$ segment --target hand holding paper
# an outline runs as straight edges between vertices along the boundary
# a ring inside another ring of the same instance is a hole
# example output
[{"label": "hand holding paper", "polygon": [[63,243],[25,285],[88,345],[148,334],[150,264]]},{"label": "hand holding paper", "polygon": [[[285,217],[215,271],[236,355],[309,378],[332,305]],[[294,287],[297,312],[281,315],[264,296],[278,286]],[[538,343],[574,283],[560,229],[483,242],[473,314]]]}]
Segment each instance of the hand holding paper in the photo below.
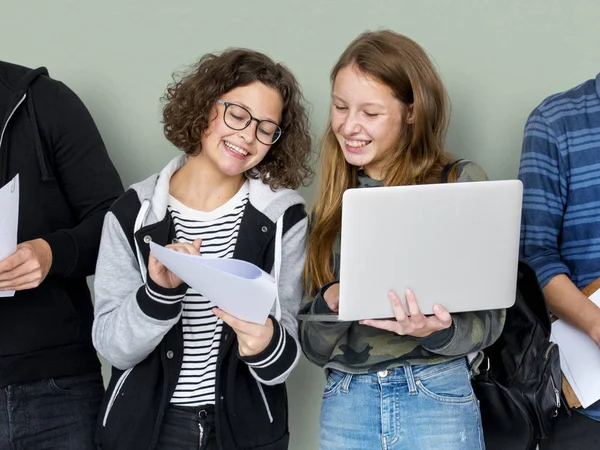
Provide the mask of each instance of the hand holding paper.
[{"label": "hand holding paper", "polygon": [[213,308],[213,313],[219,318],[229,325],[235,331],[238,341],[238,350],[241,357],[254,356],[260,353],[267,348],[273,337],[274,331],[274,325],[271,319],[267,318],[265,325],[255,323],[242,320],[235,317],[218,308]]},{"label": "hand holding paper", "polygon": [[[148,271],[150,276],[155,283],[165,288],[175,288],[182,284],[183,281],[163,264],[151,253],[148,264]],[[195,255],[200,255],[201,239],[197,238],[192,244],[180,242],[168,245],[166,248],[186,254]]]},{"label": "hand holding paper", "polygon": [[18,244],[14,253],[0,262],[0,292],[4,290],[10,290],[17,291],[31,289],[38,287],[45,279],[49,271],[52,264],[52,251],[49,244],[44,239],[38,238]]},{"label": "hand holding paper", "polygon": [[253,264],[241,260],[209,258],[175,251],[151,242],[150,247],[153,256],[178,277],[221,309],[239,319],[263,325],[267,320],[277,294],[277,288],[274,278]]},{"label": "hand holding paper", "polygon": [[[551,340],[559,344],[561,368],[571,387],[584,408],[588,407],[600,399],[600,349],[588,335],[562,320],[558,320],[552,323]],[[600,306],[600,290],[589,297],[596,305]]]}]

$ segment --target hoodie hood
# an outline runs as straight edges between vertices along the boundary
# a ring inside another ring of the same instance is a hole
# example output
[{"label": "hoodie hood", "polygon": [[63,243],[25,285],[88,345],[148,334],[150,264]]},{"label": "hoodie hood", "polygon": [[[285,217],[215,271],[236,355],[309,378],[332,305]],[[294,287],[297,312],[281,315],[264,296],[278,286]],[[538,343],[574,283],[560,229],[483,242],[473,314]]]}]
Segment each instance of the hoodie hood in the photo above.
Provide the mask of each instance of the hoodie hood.
[{"label": "hoodie hood", "polygon": [[9,98],[6,108],[2,114],[2,121],[0,127],[0,186],[4,185],[8,180],[8,165],[9,157],[8,153],[11,149],[5,144],[6,135],[10,132],[10,123],[13,116],[19,108],[26,108],[30,119],[31,129],[35,145],[35,150],[42,180],[45,181],[52,179],[51,172],[48,167],[45,160],[30,87],[38,77],[43,75],[48,76],[48,70],[44,67],[40,67],[36,69],[30,69],[6,63],[0,63],[0,80],[12,93]]},{"label": "hoodie hood", "polygon": [[[181,155],[170,161],[162,171],[149,177],[145,180],[132,185],[131,188],[136,191],[142,205],[146,204],[146,207],[142,206],[142,211],[146,211],[145,215],[137,225],[144,226],[162,220],[166,214],[169,197],[169,185],[171,176],[184,165],[187,160],[187,155]],[[291,189],[279,189],[274,191],[259,179],[249,179],[249,200],[253,206],[267,216],[271,221],[276,222],[287,209],[292,205],[305,203],[301,195]]]}]

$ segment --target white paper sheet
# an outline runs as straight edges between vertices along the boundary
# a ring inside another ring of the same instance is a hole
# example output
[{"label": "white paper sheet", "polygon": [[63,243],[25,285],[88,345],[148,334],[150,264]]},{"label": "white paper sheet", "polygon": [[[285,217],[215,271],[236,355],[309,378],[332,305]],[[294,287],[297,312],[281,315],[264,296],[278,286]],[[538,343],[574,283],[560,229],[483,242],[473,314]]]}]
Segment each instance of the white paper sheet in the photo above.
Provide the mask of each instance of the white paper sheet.
[{"label": "white paper sheet", "polygon": [[[18,218],[19,202],[19,177],[17,175],[4,186],[0,190],[0,261],[11,255],[16,251],[17,241]],[[14,291],[4,291],[0,290],[0,297],[10,297],[14,296]]]},{"label": "white paper sheet", "polygon": [[[561,368],[583,407],[586,408],[600,399],[600,349],[588,335],[563,321],[559,319],[552,324],[551,340],[559,344]],[[590,298],[595,304],[600,306],[600,291],[596,291]]]},{"label": "white paper sheet", "polygon": [[277,292],[277,288],[274,278],[256,266],[248,262],[234,259],[226,259],[210,258],[180,253],[151,242],[150,247],[152,254],[171,271],[191,287],[208,299],[214,304],[226,312],[242,320],[261,324],[265,323],[273,305]]}]

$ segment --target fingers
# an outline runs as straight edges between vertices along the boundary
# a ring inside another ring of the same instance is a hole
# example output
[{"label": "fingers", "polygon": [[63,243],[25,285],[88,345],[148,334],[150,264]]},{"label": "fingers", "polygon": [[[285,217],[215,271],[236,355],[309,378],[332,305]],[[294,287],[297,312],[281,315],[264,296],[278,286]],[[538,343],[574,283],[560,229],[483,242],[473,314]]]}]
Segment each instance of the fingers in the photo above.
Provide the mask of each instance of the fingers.
[{"label": "fingers", "polygon": [[396,333],[400,335],[408,335],[416,337],[424,337],[441,330],[449,327],[452,323],[452,318],[449,312],[440,305],[435,305],[433,309],[435,315],[431,316],[425,316],[421,311],[414,293],[408,289],[405,292],[407,308],[410,315],[407,314],[398,295],[394,291],[388,294],[394,312],[395,320],[364,320],[360,321],[361,324]]},{"label": "fingers", "polygon": [[237,332],[251,335],[256,334],[266,325],[262,325],[251,322],[244,321],[232,315],[227,313],[219,308],[215,307],[212,310],[215,315],[226,323]]},{"label": "fingers", "polygon": [[197,238],[192,242],[192,246],[198,250],[198,252],[200,251],[202,240],[201,238]]},{"label": "fingers", "polygon": [[244,326],[242,321],[234,316],[231,315],[220,309],[221,308],[212,308],[212,312],[220,319],[227,324],[237,332],[238,329],[241,332],[243,332]]},{"label": "fingers", "polygon": [[[152,280],[157,284],[163,287],[170,288],[174,288],[178,286],[182,283],[181,279],[167,269],[151,252],[149,256],[148,265],[148,272]],[[183,242],[177,242],[166,246],[166,248],[182,253],[192,255],[200,255],[199,249],[202,241],[198,238],[191,243]]]},{"label": "fingers", "polygon": [[339,306],[339,283],[335,283],[328,287],[324,292],[323,297],[329,308],[334,312],[338,312]]},{"label": "fingers", "polygon": [[196,239],[193,243],[181,242],[176,243],[167,245],[166,248],[180,252],[192,255],[198,255],[200,254],[199,250],[201,241],[200,239]]},{"label": "fingers", "polygon": [[150,251],[148,262],[148,271],[151,275],[156,274],[158,274],[166,270],[166,268]]},{"label": "fingers", "polygon": [[395,317],[398,322],[404,322],[407,318],[407,316],[403,306],[400,299],[397,294],[393,291],[388,293],[388,297],[392,305]]},{"label": "fingers", "polygon": [[400,324],[401,334],[410,334],[411,331],[415,329],[419,329],[424,327],[426,322],[426,317],[421,312],[414,294],[408,288],[405,292],[409,314],[407,314],[397,294],[393,291],[388,294],[393,308],[396,321]]},{"label": "fingers", "polygon": [[30,289],[39,285],[41,278],[41,273],[37,272],[27,273],[23,275],[7,281],[0,282],[0,291],[15,290],[19,290]]},{"label": "fingers", "polygon": [[269,317],[264,325],[244,321],[233,316],[218,308],[211,309],[215,315],[229,325],[236,332],[238,343],[238,350],[241,356],[250,356],[258,354],[264,350],[269,344],[273,336],[273,323]]},{"label": "fingers", "polygon": [[0,262],[0,280],[4,280],[11,279],[11,275],[9,273],[13,271],[18,267],[25,263],[28,260],[32,253],[27,247],[17,248],[16,252],[6,258]]},{"label": "fingers", "polygon": [[35,257],[34,251],[27,247],[21,247],[12,255],[3,261],[3,265],[7,270],[0,273],[0,290],[20,290],[33,288],[38,286],[45,277],[39,262]]},{"label": "fingers", "polygon": [[148,273],[153,282],[162,287],[167,288],[175,288],[182,284],[183,281],[170,271],[157,259],[150,252],[148,263]]},{"label": "fingers", "polygon": [[405,289],[405,296],[410,316],[410,321],[413,328],[417,330],[426,328],[428,319],[422,313],[419,306],[416,298],[414,294],[411,289]]},{"label": "fingers", "polygon": [[386,320],[370,319],[368,320],[361,320],[360,322],[361,324],[384,330],[398,334],[403,335],[402,329],[398,321],[390,320]]},{"label": "fingers", "polygon": [[448,328],[452,323],[452,319],[451,315],[443,306],[439,305],[434,305],[433,310],[435,317],[443,328]]},{"label": "fingers", "polygon": [[410,289],[406,289],[405,292],[405,296],[410,317],[411,316],[422,316],[422,314],[414,293]]},{"label": "fingers", "polygon": [[23,261],[21,264],[15,266],[10,270],[0,273],[0,286],[5,283],[14,281],[16,279],[25,275],[30,272],[34,271],[37,265],[31,264],[27,261]]}]

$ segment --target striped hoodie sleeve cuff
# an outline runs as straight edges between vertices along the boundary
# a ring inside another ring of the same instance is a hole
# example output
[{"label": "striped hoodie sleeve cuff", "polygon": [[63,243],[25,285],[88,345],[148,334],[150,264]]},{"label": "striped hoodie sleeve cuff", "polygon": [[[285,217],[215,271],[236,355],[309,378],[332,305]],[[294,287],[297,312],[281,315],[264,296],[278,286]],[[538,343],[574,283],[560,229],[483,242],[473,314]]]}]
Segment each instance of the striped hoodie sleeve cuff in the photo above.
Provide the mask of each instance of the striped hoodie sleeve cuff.
[{"label": "striped hoodie sleeve cuff", "polygon": [[270,316],[273,323],[274,329],[273,335],[270,343],[261,353],[252,356],[240,357],[256,374],[261,380],[268,381],[272,380],[280,376],[289,370],[295,362],[298,351],[298,344],[274,317]]},{"label": "striped hoodie sleeve cuff", "polygon": [[181,310],[181,302],[185,296],[188,287],[184,282],[176,288],[165,288],[156,284],[148,275],[146,284],[141,286],[137,293],[137,301],[140,308],[146,315],[158,320],[169,320],[177,317]]}]

